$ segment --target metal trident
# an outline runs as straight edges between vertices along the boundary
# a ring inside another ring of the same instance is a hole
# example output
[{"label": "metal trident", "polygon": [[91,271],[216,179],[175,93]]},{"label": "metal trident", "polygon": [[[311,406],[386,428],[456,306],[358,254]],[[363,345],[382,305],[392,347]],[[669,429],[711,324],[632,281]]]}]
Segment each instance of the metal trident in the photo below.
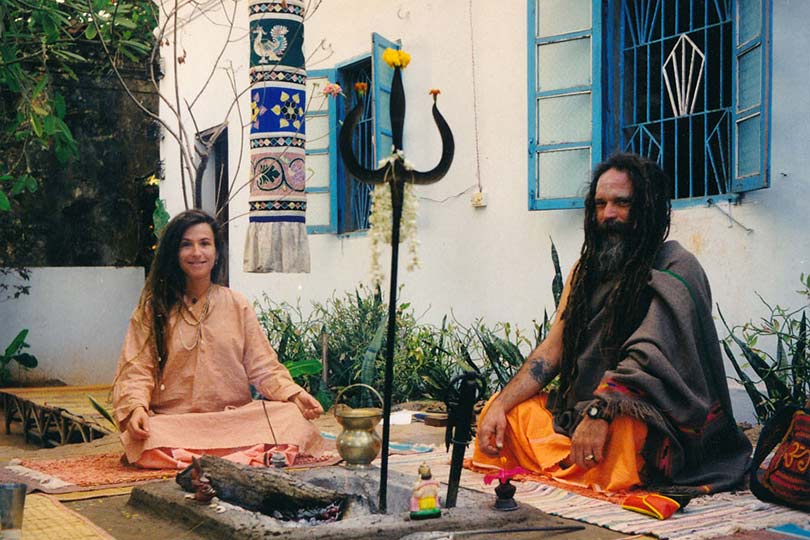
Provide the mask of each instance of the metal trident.
[{"label": "metal trident", "polygon": [[392,159],[376,170],[368,169],[360,165],[353,152],[352,143],[353,131],[363,113],[363,100],[358,100],[358,104],[348,114],[339,132],[339,148],[341,156],[348,172],[360,181],[370,184],[390,183],[392,201],[391,266],[387,329],[387,343],[385,363],[383,413],[383,433],[382,440],[379,508],[382,513],[387,512],[387,490],[388,460],[395,332],[398,253],[405,181],[420,185],[435,183],[445,176],[452,162],[454,151],[454,139],[448,124],[437,108],[435,93],[432,115],[439,130],[442,142],[442,153],[440,161],[431,171],[423,172],[412,170],[406,166],[403,153],[403,128],[405,113],[405,99],[400,67],[394,67],[390,103],[390,113],[393,144]]}]

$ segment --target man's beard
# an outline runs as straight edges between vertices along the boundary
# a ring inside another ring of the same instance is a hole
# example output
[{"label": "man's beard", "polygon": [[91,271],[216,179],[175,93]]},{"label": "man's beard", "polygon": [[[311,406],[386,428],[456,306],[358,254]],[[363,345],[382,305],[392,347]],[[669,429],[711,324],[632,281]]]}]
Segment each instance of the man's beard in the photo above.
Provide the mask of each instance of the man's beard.
[{"label": "man's beard", "polygon": [[598,273],[603,279],[607,277],[613,277],[624,265],[629,255],[628,242],[629,233],[631,229],[630,225],[626,223],[616,222],[610,222],[598,225],[598,235],[599,241],[595,260]]}]

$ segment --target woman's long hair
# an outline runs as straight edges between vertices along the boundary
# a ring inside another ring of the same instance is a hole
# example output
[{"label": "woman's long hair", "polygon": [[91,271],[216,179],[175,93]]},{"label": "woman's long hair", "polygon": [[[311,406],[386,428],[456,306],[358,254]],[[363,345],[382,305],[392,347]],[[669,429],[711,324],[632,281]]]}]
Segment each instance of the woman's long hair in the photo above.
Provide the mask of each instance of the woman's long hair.
[{"label": "woman's long hair", "polygon": [[182,300],[186,285],[186,276],[179,264],[179,249],[183,236],[188,228],[203,223],[207,224],[212,228],[217,256],[211,272],[211,283],[219,283],[224,279],[227,257],[220,224],[209,214],[201,210],[194,209],[182,212],[170,220],[163,232],[140,298],[139,309],[142,319],[149,322],[151,337],[158,357],[158,371],[162,370],[167,355],[166,328],[171,310]]},{"label": "woman's long hair", "polygon": [[596,218],[595,195],[599,178],[611,168],[627,173],[632,183],[633,191],[628,223],[629,229],[624,238],[627,247],[626,256],[617,273],[618,277],[607,294],[604,305],[606,314],[600,351],[610,357],[611,365],[616,365],[622,344],[640,323],[649,302],[646,292],[649,275],[659,250],[669,233],[671,208],[670,195],[670,183],[665,173],[656,163],[637,155],[620,153],[614,155],[595,169],[585,202],[584,240],[579,261],[572,276],[570,296],[562,317],[565,322],[563,333],[563,349],[557,410],[564,408],[578,373],[576,359],[585,346],[588,336],[587,328],[592,316],[591,298],[602,277],[597,259],[602,238]]}]

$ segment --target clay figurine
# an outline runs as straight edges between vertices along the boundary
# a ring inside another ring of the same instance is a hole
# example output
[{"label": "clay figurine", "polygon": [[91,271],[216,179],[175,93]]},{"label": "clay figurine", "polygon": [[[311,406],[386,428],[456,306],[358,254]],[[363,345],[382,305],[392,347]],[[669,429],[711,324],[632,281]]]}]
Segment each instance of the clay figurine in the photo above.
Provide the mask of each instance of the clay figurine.
[{"label": "clay figurine", "polygon": [[430,468],[423,462],[419,468],[419,477],[414,486],[410,502],[410,517],[415,520],[437,518],[441,516],[441,510],[439,504],[439,483],[432,476]]},{"label": "clay figurine", "polygon": [[191,475],[192,479],[191,484],[194,493],[192,497],[195,501],[206,503],[212,500],[217,495],[208,476],[204,473],[200,464],[196,458],[192,458],[192,471]]}]

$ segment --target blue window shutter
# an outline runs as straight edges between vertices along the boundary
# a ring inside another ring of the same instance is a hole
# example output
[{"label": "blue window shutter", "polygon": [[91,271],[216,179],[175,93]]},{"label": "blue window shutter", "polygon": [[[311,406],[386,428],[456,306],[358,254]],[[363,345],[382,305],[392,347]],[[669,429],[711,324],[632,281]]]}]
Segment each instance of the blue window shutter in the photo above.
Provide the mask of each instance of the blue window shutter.
[{"label": "blue window shutter", "polygon": [[388,48],[399,50],[402,44],[391,41],[376,33],[372,33],[372,70],[374,109],[375,141],[375,154],[378,161],[387,157],[391,154],[392,144],[392,131],[389,110],[390,99],[393,70],[382,59],[384,51]]},{"label": "blue window shutter", "polygon": [[528,0],[528,117],[529,123],[528,158],[528,201],[530,210],[548,209],[579,208],[583,206],[583,195],[593,166],[602,159],[601,119],[602,115],[602,0],[573,0],[564,3],[539,0]]},{"label": "blue window shutter", "polygon": [[771,74],[771,0],[738,0],[736,4],[735,45],[735,101],[734,112],[735,172],[731,191],[741,192],[764,188],[769,186]]},{"label": "blue window shutter", "polygon": [[307,232],[311,234],[332,233],[337,232],[337,191],[336,187],[338,166],[337,133],[339,128],[337,118],[338,102],[342,97],[325,97],[322,93],[325,83],[336,82],[337,69],[308,70],[306,123],[307,131],[306,153],[307,157]]}]

